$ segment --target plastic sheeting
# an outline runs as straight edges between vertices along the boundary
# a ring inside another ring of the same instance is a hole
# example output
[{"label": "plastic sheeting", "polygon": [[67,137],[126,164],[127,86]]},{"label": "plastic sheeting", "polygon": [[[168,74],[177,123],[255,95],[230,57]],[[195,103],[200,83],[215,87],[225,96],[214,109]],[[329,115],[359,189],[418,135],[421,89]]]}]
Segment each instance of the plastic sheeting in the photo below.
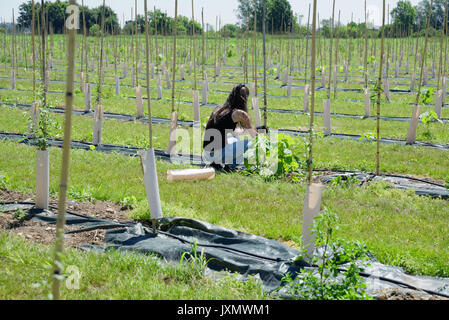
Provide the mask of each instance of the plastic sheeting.
[{"label": "plastic sheeting", "polygon": [[[70,233],[89,231],[97,229],[109,229],[106,233],[104,245],[82,245],[79,249],[107,251],[113,249],[154,255],[170,263],[178,263],[185,252],[192,253],[194,249],[199,257],[202,253],[208,262],[208,274],[216,275],[226,271],[240,274],[243,279],[249,276],[254,276],[262,282],[262,288],[268,292],[276,291],[282,296],[286,296],[287,292],[282,289],[277,291],[282,285],[281,279],[288,273],[295,275],[304,268],[316,269],[297,257],[301,255],[299,251],[276,241],[226,228],[201,221],[177,217],[165,218],[160,221],[159,233],[155,234],[148,228],[139,223],[121,223],[98,219],[67,212],[67,225],[78,226],[80,229]],[[368,294],[376,297],[380,290],[391,288],[402,289],[449,297],[449,279],[413,276],[405,274],[401,268],[384,265],[373,258],[369,260],[370,266],[361,274],[366,280]],[[43,211],[34,209],[33,204],[25,203],[23,204],[4,204],[0,206],[0,211],[12,211],[19,208],[28,212],[27,219],[51,224],[55,224],[57,215],[50,211]],[[342,265],[341,270],[346,266]]]}]

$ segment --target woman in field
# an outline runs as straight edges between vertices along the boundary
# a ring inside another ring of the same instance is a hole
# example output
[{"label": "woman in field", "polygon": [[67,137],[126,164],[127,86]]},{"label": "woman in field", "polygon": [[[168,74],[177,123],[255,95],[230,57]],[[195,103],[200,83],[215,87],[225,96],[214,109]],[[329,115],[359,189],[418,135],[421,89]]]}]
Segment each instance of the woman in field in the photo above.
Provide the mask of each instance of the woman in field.
[{"label": "woman in field", "polygon": [[219,169],[225,168],[226,169],[242,166],[244,163],[243,155],[250,147],[250,140],[240,140],[237,135],[248,134],[254,139],[259,134],[252,125],[247,106],[249,94],[249,89],[244,85],[240,84],[233,88],[227,100],[223,105],[216,108],[211,115],[207,125],[203,143],[204,152],[203,153],[203,160],[214,168]]}]

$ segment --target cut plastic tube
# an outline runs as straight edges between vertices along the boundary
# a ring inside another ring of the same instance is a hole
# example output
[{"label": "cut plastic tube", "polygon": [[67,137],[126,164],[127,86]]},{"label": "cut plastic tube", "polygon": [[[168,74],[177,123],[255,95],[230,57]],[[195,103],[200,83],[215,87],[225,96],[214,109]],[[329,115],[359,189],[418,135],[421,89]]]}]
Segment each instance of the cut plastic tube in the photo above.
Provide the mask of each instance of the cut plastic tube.
[{"label": "cut plastic tube", "polygon": [[167,179],[169,182],[182,181],[194,181],[207,180],[211,180],[215,178],[215,170],[212,168],[209,168],[205,169],[197,169],[175,170],[168,170],[167,173]]}]

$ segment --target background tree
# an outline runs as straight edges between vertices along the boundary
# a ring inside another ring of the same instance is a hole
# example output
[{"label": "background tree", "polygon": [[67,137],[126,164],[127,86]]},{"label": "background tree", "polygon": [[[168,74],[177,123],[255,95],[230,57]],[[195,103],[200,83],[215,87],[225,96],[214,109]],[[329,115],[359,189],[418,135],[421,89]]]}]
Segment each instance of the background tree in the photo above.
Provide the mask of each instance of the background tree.
[{"label": "background tree", "polygon": [[396,7],[391,12],[391,16],[393,20],[393,30],[400,30],[404,31],[408,35],[410,35],[410,31],[414,29],[415,25],[415,21],[417,13],[416,10],[409,1],[399,1]]}]

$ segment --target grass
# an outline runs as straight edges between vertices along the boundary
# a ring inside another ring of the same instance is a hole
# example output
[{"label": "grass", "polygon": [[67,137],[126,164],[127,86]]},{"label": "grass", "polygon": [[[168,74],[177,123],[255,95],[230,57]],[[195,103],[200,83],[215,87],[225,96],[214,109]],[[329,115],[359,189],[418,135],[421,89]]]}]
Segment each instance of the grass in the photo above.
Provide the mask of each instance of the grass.
[{"label": "grass", "polygon": [[[358,240],[364,242],[377,258],[383,263],[405,267],[408,272],[428,275],[449,276],[449,239],[445,236],[449,219],[446,201],[415,196],[412,192],[407,192],[391,189],[382,184],[374,184],[369,187],[346,189],[337,186],[326,188],[324,195],[324,204],[337,212],[345,226],[339,235],[349,240]],[[306,186],[280,181],[270,183],[256,177],[246,177],[239,174],[220,174],[211,182],[170,183],[165,180],[166,170],[181,166],[158,161],[158,171],[160,191],[165,216],[179,216],[197,219],[251,233],[277,240],[299,242],[302,228],[302,209]],[[100,190],[94,193],[96,198],[118,202],[128,196],[135,196],[139,204],[133,214],[133,218],[147,218],[146,200],[139,160],[115,154],[105,154],[75,150],[72,153],[70,186],[82,189]],[[8,188],[26,192],[33,191],[34,173],[33,148],[3,141],[0,145],[2,154],[10,155],[0,159],[0,172],[9,176]],[[56,192],[60,164],[61,150],[51,149],[51,191]]]},{"label": "grass", "polygon": [[[93,252],[87,252],[71,249],[66,251],[63,256],[64,273],[66,277],[61,286],[61,296],[67,300],[182,300],[263,300],[269,298],[262,290],[259,283],[251,278],[247,281],[240,281],[231,275],[215,282],[202,274],[193,271],[187,264],[167,264],[154,257],[128,253],[112,252],[103,253]],[[26,300],[37,300],[48,299],[51,291],[51,284],[48,279],[51,272],[53,248],[33,244],[18,237],[0,231],[0,259],[2,266],[0,296],[1,300],[15,299]],[[66,285],[67,277],[78,277],[80,274],[78,290]],[[69,267],[77,267],[78,274],[70,271]]]},{"label": "grass", "polygon": [[[404,267],[407,272],[432,276],[449,277],[449,239],[446,234],[449,221],[447,201],[418,197],[411,191],[398,191],[383,183],[376,183],[360,188],[326,187],[322,203],[337,212],[343,224],[338,236],[363,242],[382,263]],[[168,183],[165,178],[166,170],[187,167],[158,161],[159,185],[164,215],[192,218],[290,243],[300,243],[302,227],[302,209],[306,186],[285,181],[267,182],[256,177],[248,177],[237,174],[219,174],[213,181],[188,183]],[[271,298],[263,294],[255,281],[242,282],[229,278],[218,284],[205,277],[197,277],[181,265],[165,265],[150,257],[112,252],[101,254],[68,250],[64,257],[64,266],[76,265],[82,273],[81,289],[73,292],[64,286],[62,295],[69,299],[232,299],[253,300]],[[73,150],[71,154],[69,197],[76,200],[103,200],[119,202],[132,198],[135,209],[130,216],[136,219],[148,219],[148,210],[139,159],[120,155]],[[51,248],[35,245],[6,233],[0,233],[0,261],[2,268],[0,275],[0,299],[46,299],[49,291],[48,278],[52,255]],[[424,148],[381,144],[381,171],[391,173],[409,174],[449,183],[449,159],[447,152]],[[314,167],[330,169],[375,171],[376,143],[320,139],[315,144]],[[0,140],[0,187],[23,192],[35,192],[35,148]],[[234,84],[244,80],[239,62],[241,51],[234,49],[233,55],[222,68],[222,76],[213,82],[213,43],[209,42],[207,68],[210,84],[209,103],[222,105]],[[106,112],[136,114],[135,91],[131,86],[131,66],[126,79],[121,79],[121,94],[117,97],[114,91],[113,64],[106,67],[103,103]],[[143,139],[148,135],[148,126],[142,123],[104,120],[103,142],[144,147]],[[6,66],[0,69],[0,102],[32,104],[31,70],[17,69],[17,91],[10,90],[10,69]],[[286,98],[286,89],[270,74],[268,78],[268,109],[303,110],[303,89],[294,88],[290,99]],[[339,91],[337,98],[331,100],[331,112],[364,115],[363,92]],[[411,117],[413,94],[391,94],[391,104],[382,99],[381,116]],[[28,112],[1,106],[0,131],[26,133]],[[332,117],[333,132],[363,135],[375,131],[375,121]],[[192,101],[193,74],[185,82],[177,82],[176,105],[181,120],[193,120],[192,105],[177,102]],[[272,128],[296,128],[309,126],[308,115],[291,115],[268,113],[268,125]],[[419,124],[417,140],[448,144],[449,138],[448,125],[432,123],[428,129]],[[56,58],[64,56],[61,36],[55,36],[54,68],[51,72],[51,80],[65,81],[65,61]],[[50,149],[50,188],[52,196],[57,194],[61,160],[61,149]],[[153,116],[169,119],[171,93],[163,80],[163,100],[151,101]],[[407,135],[408,123],[381,121],[381,136],[402,139]],[[92,118],[74,117],[73,139],[91,141]],[[362,89],[357,53],[350,67],[351,78],[348,83],[338,82],[338,88]],[[168,140],[169,125],[154,125],[155,148],[166,148]],[[390,89],[409,90],[409,79],[390,79]],[[64,106],[64,94],[48,93],[50,106]],[[276,66],[283,53],[272,48],[278,44],[277,40],[269,42],[272,62]],[[77,82],[74,105],[78,109],[84,109],[84,97]],[[179,43],[182,62],[186,57],[189,38],[180,38]],[[321,112],[326,90],[316,92],[316,111]],[[122,62],[132,63],[133,53],[120,47]],[[49,90],[64,92],[65,83],[52,81]],[[213,109],[208,106],[201,108],[201,120],[205,123]],[[304,86],[304,76],[295,71],[293,85]],[[105,50],[112,57],[111,38],[107,38]],[[348,45],[342,41],[341,57],[346,57]],[[90,82],[97,82],[97,74],[89,71]],[[449,108],[443,108],[442,117],[449,118]],[[322,118],[317,116],[316,127],[322,129]],[[432,110],[433,99],[421,112]],[[63,116],[56,115],[57,120],[62,128]],[[62,137],[62,129],[55,131],[55,137]],[[239,44],[238,40],[228,39],[230,45]],[[89,38],[90,46],[95,47],[95,38]],[[151,87],[155,88],[156,79],[151,79]],[[121,64],[116,70],[123,76]],[[433,78],[428,86],[436,86]],[[202,79],[198,72],[199,88]],[[371,114],[376,110],[373,102]]]}]

